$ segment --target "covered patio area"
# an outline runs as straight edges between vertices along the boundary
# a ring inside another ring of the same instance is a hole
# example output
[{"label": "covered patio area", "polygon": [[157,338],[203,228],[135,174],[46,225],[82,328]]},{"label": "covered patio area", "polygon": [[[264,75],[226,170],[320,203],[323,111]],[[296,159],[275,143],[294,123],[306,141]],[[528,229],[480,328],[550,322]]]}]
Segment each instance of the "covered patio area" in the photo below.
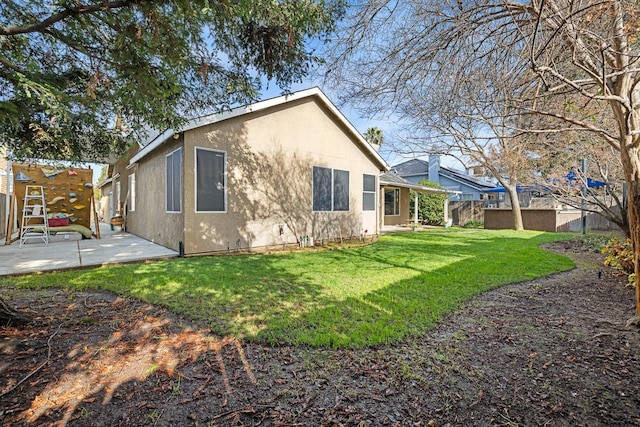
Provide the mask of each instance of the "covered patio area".
[{"label": "covered patio area", "polygon": [[[431,194],[445,194],[448,196],[452,194],[458,194],[461,192],[440,188],[430,187],[412,183],[401,177],[390,172],[385,172],[380,177],[381,204],[380,208],[381,218],[380,228],[383,233],[391,227],[403,227],[411,229],[414,224],[420,224],[422,221],[418,214],[418,194],[422,193]],[[449,196],[444,199],[444,225],[451,225],[451,219],[449,216]],[[413,215],[410,214],[411,206],[413,202]],[[413,197],[409,196],[411,191],[414,191]]]}]

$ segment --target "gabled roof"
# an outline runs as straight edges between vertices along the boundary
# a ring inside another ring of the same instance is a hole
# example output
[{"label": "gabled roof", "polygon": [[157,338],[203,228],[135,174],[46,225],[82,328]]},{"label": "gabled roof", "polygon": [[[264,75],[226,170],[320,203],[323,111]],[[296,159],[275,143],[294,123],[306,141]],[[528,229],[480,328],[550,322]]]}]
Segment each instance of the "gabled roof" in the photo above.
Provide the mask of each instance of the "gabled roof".
[{"label": "gabled roof", "polygon": [[169,129],[161,133],[153,135],[147,140],[143,142],[141,150],[134,156],[130,159],[130,164],[136,163],[178,133],[190,130],[215,123],[267,109],[301,99],[314,97],[320,101],[338,120],[357,141],[363,151],[371,157],[380,169],[388,170],[389,166],[376,150],[372,147],[349,121],[319,88],[314,87],[312,88],[243,106],[219,113],[212,114],[190,120],[185,126],[180,129]]},{"label": "gabled roof", "polygon": [[379,181],[381,186],[391,186],[403,188],[406,188],[420,192],[432,193],[455,194],[459,194],[462,192],[453,190],[448,190],[443,188],[439,188],[424,186],[417,184],[412,183],[405,179],[391,172],[385,172],[380,175]]},{"label": "gabled roof", "polygon": [[458,171],[445,167],[440,167],[440,175],[443,176],[467,186],[475,189],[478,191],[484,191],[487,189],[495,188],[496,184],[480,179],[474,177],[467,174],[463,172]]},{"label": "gabled roof", "polygon": [[444,167],[440,167],[440,175],[448,178],[452,180],[460,183],[481,192],[496,187],[496,184],[490,182],[485,180],[476,178],[465,173],[448,168]]},{"label": "gabled roof", "polygon": [[428,175],[429,166],[427,161],[419,159],[412,159],[391,167],[396,173],[405,177],[407,176]]},{"label": "gabled roof", "polygon": [[[482,179],[479,179],[464,172],[449,168],[444,166],[440,166],[440,176],[448,178],[461,184],[481,192],[489,189],[496,188],[495,184]],[[417,159],[412,159],[392,167],[392,170],[403,177],[424,176],[428,177],[429,171],[429,165],[428,161]]]}]

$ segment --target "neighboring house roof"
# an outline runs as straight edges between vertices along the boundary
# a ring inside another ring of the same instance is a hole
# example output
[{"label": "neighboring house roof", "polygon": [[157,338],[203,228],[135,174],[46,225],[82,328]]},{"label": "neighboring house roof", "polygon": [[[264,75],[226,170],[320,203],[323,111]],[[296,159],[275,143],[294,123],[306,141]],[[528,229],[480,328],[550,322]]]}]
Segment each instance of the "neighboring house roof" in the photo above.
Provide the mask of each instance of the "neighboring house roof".
[{"label": "neighboring house roof", "polygon": [[130,164],[136,163],[172,137],[177,133],[197,128],[266,109],[293,101],[310,97],[316,97],[344,126],[347,130],[358,142],[363,150],[371,156],[382,170],[388,170],[389,166],[376,150],[372,147],[348,120],[318,87],[312,88],[236,108],[230,110],[193,119],[180,129],[169,129],[159,134],[152,135],[148,140],[144,141],[139,152],[131,158]]},{"label": "neighboring house roof", "polygon": [[392,168],[394,172],[404,177],[411,176],[428,175],[428,171],[429,167],[428,162],[420,159],[412,159],[394,166]]},{"label": "neighboring house roof", "polygon": [[467,173],[456,171],[446,167],[440,167],[440,175],[443,176],[467,186],[473,188],[478,191],[484,191],[487,189],[495,188],[497,186],[495,184],[466,174]]},{"label": "neighboring house roof", "polygon": [[[480,192],[497,187],[495,184],[475,177],[467,174],[467,173],[455,170],[444,166],[440,166],[439,169],[440,176],[448,178],[461,184],[474,189]],[[429,173],[429,165],[428,161],[417,159],[412,159],[392,167],[392,170],[403,177],[424,176],[428,177]]]},{"label": "neighboring house roof", "polygon": [[402,188],[406,188],[420,192],[436,193],[453,194],[460,194],[460,191],[448,190],[443,188],[439,188],[424,186],[412,183],[401,177],[393,173],[389,172],[386,172],[380,175],[380,184],[383,186],[393,186]]}]

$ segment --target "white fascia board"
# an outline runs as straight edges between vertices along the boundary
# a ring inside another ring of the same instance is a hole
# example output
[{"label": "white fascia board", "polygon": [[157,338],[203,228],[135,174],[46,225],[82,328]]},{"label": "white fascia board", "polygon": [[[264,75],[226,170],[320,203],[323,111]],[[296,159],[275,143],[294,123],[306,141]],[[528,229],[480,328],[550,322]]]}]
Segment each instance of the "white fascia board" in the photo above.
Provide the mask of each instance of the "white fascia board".
[{"label": "white fascia board", "polygon": [[423,186],[416,184],[407,184],[394,182],[380,181],[380,185],[385,186],[393,187],[406,188],[420,192],[432,193],[453,194],[462,194],[462,191],[444,189],[442,188],[438,188]]},{"label": "white fascia board", "polygon": [[141,150],[135,155],[131,158],[129,164],[131,165],[137,162],[144,157],[153,151],[157,148],[168,139],[176,133],[171,129],[169,129],[164,132],[155,136],[148,141],[142,150]]},{"label": "white fascia board", "polygon": [[112,182],[112,178],[108,178],[104,180],[98,183],[97,183],[96,187],[99,188],[101,188],[108,184]]},{"label": "white fascia board", "polygon": [[356,138],[364,150],[374,158],[378,163],[382,170],[389,170],[390,167],[377,151],[372,147],[349,121],[317,86],[312,88],[270,99],[234,109],[197,118],[189,121],[184,127],[179,130],[169,129],[162,133],[148,140],[143,149],[130,159],[130,165],[137,162],[153,151],[174,135],[186,131],[251,113],[263,110],[289,102],[312,96],[318,96],[323,103],[345,126]]}]

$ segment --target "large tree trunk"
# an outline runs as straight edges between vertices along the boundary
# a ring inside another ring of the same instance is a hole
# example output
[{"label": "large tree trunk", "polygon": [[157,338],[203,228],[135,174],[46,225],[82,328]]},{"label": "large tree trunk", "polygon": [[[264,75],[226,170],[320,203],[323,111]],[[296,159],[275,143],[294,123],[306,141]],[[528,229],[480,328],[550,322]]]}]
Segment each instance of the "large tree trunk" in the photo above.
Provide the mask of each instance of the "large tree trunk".
[{"label": "large tree trunk", "polygon": [[630,235],[633,247],[633,259],[635,278],[635,294],[636,316],[640,316],[640,286],[638,286],[638,279],[640,276],[640,147],[634,144],[633,137],[629,135],[626,139],[625,143],[621,148],[621,158],[623,163],[627,185],[628,212]]},{"label": "large tree trunk", "polygon": [[26,324],[31,322],[31,319],[19,313],[8,306],[4,300],[0,297],[0,326],[17,326]]},{"label": "large tree trunk", "polygon": [[629,192],[629,211],[630,233],[633,246],[633,259],[635,278],[634,282],[635,286],[635,294],[636,316],[640,316],[640,286],[638,286],[638,279],[640,276],[640,197],[640,179],[636,179],[634,183],[628,182]]},{"label": "large tree trunk", "polygon": [[521,207],[517,193],[517,186],[507,185],[505,187],[509,195],[511,202],[512,212],[514,225],[514,229],[519,231],[524,230]]}]

